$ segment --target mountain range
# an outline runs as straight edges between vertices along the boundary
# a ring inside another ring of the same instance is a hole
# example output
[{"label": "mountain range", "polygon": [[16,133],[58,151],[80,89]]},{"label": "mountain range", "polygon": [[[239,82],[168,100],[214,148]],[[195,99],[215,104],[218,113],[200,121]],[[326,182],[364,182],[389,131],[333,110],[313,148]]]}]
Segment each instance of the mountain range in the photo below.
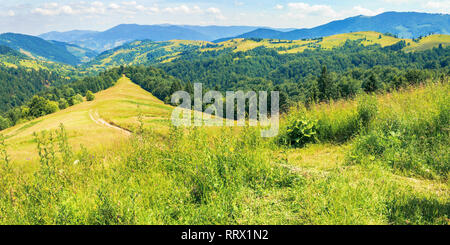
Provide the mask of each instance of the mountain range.
[{"label": "mountain range", "polygon": [[272,39],[293,40],[317,38],[344,33],[367,31],[373,31],[383,33],[390,33],[402,38],[416,38],[432,34],[450,34],[450,15],[446,14],[433,14],[410,12],[386,12],[372,17],[364,16],[358,16],[336,21],[310,29],[301,29],[285,32],[264,28],[257,29],[240,35],[228,38],[215,40],[219,42],[235,38],[265,38]]},{"label": "mountain range", "polygon": [[102,52],[136,40],[168,41],[176,39],[181,40],[195,40],[220,42],[236,38],[264,38],[273,39],[294,40],[316,38],[345,33],[365,31],[374,31],[382,33],[390,33],[402,38],[416,38],[432,34],[450,34],[450,15],[446,14],[434,14],[410,12],[386,12],[373,17],[365,16],[358,16],[336,21],[310,29],[279,29],[263,27],[241,26],[208,26],[174,25],[167,24],[159,25],[148,25],[126,24],[119,25],[105,31],[100,32],[94,31],[86,31],[52,32],[43,34],[38,37],[45,39],[71,43],[81,47],[90,49],[100,53]]},{"label": "mountain range", "polygon": [[[65,32],[51,32],[43,34],[37,37],[23,34],[7,33],[0,35],[0,45],[7,46],[30,57],[48,61],[52,61],[72,65],[77,65],[91,61],[100,53],[140,40],[163,41],[176,40],[199,41],[210,41],[221,42],[236,38],[257,38],[291,40],[312,39],[346,33],[373,31],[380,33],[388,33],[403,38],[414,39],[431,34],[450,34],[450,14],[433,14],[409,12],[387,12],[373,17],[363,16],[358,16],[336,21],[310,29],[277,29],[246,26],[211,26],[171,25],[167,24],[157,25],[122,24],[102,32],[85,30],[77,30]],[[147,42],[150,46],[145,47],[146,52],[153,49],[153,45]],[[175,48],[183,51],[183,46]]]},{"label": "mountain range", "polygon": [[30,57],[40,59],[63,63],[71,65],[76,65],[91,59],[97,55],[94,51],[76,46],[77,45],[56,41],[47,41],[38,37],[27,35],[12,33],[5,33],[0,35],[0,44],[9,47],[22,53]]},{"label": "mountain range", "polygon": [[242,26],[192,26],[184,25],[180,26],[174,25],[148,25],[126,24],[122,24],[102,32],[86,31],[52,32],[43,34],[38,37],[48,40],[54,40],[76,44],[81,47],[92,49],[98,52],[102,52],[132,41],[149,39],[155,41],[165,41],[177,39],[182,40],[195,40],[212,41],[218,39],[237,35],[258,29],[258,27]]}]

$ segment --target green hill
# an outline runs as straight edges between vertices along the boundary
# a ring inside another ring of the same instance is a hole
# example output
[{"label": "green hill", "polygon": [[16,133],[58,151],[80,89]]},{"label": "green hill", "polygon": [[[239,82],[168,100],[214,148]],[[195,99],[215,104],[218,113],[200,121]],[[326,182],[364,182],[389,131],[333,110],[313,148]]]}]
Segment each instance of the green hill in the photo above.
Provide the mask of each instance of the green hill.
[{"label": "green hill", "polygon": [[135,41],[102,53],[92,61],[84,65],[85,68],[92,68],[95,70],[101,70],[122,65],[134,65],[145,64],[150,65],[159,63],[168,62],[186,52],[197,50],[202,47],[206,47],[209,42],[199,41],[184,41],[178,40],[163,42],[155,42],[147,40],[142,41]]},{"label": "green hill", "polygon": [[81,73],[71,66],[53,62],[33,59],[6,46],[0,45],[0,113],[3,113],[8,110],[21,105],[37,93],[54,84],[62,84],[70,82],[71,80],[81,76]]},{"label": "green hill", "polygon": [[28,161],[35,162],[39,156],[33,150],[35,147],[32,139],[34,132],[57,129],[60,123],[64,124],[68,133],[70,141],[73,142],[73,147],[78,147],[82,144],[90,148],[99,146],[101,141],[107,142],[110,144],[125,138],[127,134],[116,128],[102,124],[101,121],[105,120],[114,125],[119,125],[124,128],[130,128],[137,127],[138,121],[138,104],[145,116],[144,120],[147,125],[151,125],[157,122],[157,130],[164,131],[168,129],[168,119],[170,115],[171,107],[165,104],[126,78],[122,78],[116,83],[114,87],[103,91],[95,95],[95,100],[92,102],[86,102],[44,117],[38,118],[32,121],[17,125],[2,132],[3,135],[7,137],[7,143],[13,147],[10,152],[13,160],[20,162],[24,162]]},{"label": "green hill", "polygon": [[95,70],[99,70],[122,65],[137,65],[142,64],[149,65],[161,63],[167,63],[179,58],[201,58],[203,52],[233,52],[233,53],[250,51],[259,48],[265,48],[274,50],[280,54],[292,54],[301,53],[307,50],[328,50],[341,47],[348,41],[359,41],[363,46],[378,45],[384,47],[394,45],[404,40],[406,46],[401,49],[407,52],[428,50],[439,46],[446,47],[450,46],[450,35],[433,35],[419,39],[402,39],[375,32],[357,32],[355,33],[341,34],[317,39],[295,40],[263,39],[234,39],[218,43],[214,43],[201,41],[186,41],[176,40],[163,42],[143,41],[136,41],[105,52],[101,54],[85,66],[87,68],[91,67]]},{"label": "green hill", "polygon": [[94,57],[95,56],[95,52],[70,44],[53,41],[47,41],[37,37],[27,35],[10,33],[0,34],[0,44],[14,49],[32,58],[63,63],[71,65],[77,65]]}]

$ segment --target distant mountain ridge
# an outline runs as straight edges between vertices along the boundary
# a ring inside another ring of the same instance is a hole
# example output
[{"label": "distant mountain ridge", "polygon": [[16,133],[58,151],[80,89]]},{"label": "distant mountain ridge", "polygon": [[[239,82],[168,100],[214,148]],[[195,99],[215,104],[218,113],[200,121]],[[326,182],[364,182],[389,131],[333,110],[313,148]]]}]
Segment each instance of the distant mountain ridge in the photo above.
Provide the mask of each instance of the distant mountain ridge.
[{"label": "distant mountain ridge", "polygon": [[94,31],[77,30],[66,32],[50,32],[38,36],[47,40],[53,40],[75,44],[75,45],[93,50],[99,53],[136,40],[168,41],[177,39],[180,40],[195,40],[221,42],[235,38],[259,38],[293,40],[305,39],[322,37],[345,33],[365,31],[373,31],[383,33],[391,33],[402,38],[415,38],[432,34],[450,34],[450,15],[446,14],[433,14],[410,12],[386,12],[373,17],[365,16],[358,16],[336,21],[310,29],[280,29],[263,27],[241,26],[210,26],[176,25],[167,24],[159,25],[122,24],[102,32]]},{"label": "distant mountain ridge", "polygon": [[0,34],[0,45],[4,45],[30,57],[63,63],[71,65],[77,65],[83,62],[85,62],[95,57],[96,53],[91,50],[84,49],[75,45],[56,41],[47,41],[41,38],[33,36],[13,33]]},{"label": "distant mountain ridge", "polygon": [[294,40],[316,38],[345,33],[365,31],[373,31],[383,33],[390,33],[396,35],[401,38],[417,38],[421,36],[425,36],[431,34],[450,34],[450,15],[446,14],[433,14],[410,12],[387,12],[371,17],[362,15],[332,22],[314,28],[293,30],[294,31],[284,32],[271,29],[258,29],[241,35],[217,40],[214,42],[219,42],[229,40],[235,38],[263,38],[289,40]]},{"label": "distant mountain ridge", "polygon": [[180,40],[195,40],[212,41],[218,39],[242,34],[259,28],[260,27],[240,26],[204,26],[182,25],[172,25],[168,24],[162,25],[148,25],[126,24],[122,24],[102,32],[88,31],[53,32],[43,34],[38,36],[47,40],[56,40],[75,44],[81,47],[92,49],[100,53],[102,52],[136,40],[168,41],[177,39]]},{"label": "distant mountain ridge", "polygon": [[60,32],[54,31],[46,33],[38,36],[46,40],[51,40],[70,43],[78,40],[84,36],[92,34],[98,33],[97,31],[81,30],[72,30],[74,31]]}]

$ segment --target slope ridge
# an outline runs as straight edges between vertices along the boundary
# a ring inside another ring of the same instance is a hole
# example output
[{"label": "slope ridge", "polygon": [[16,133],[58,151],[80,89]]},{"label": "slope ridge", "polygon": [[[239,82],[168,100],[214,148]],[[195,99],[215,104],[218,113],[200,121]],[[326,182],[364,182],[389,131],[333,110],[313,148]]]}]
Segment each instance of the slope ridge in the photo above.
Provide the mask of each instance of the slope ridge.
[{"label": "slope ridge", "polygon": [[[130,133],[124,134],[125,129],[133,130],[138,124],[138,115],[141,113],[146,126],[154,127],[156,132],[162,132],[168,129],[168,122],[171,110],[171,106],[165,104],[139,86],[133,83],[127,77],[122,77],[113,87],[95,94],[96,100],[89,102],[84,102],[66,109],[5,130],[1,132],[7,139],[8,149],[14,161],[21,162],[29,162],[37,159],[33,134],[48,130],[56,130],[62,123],[66,129],[69,137],[69,141],[75,149],[79,148],[80,144],[86,147],[98,147],[102,148],[108,145],[116,143],[126,138]],[[99,113],[95,117],[92,121],[92,113]],[[106,125],[114,125],[113,128]],[[96,123],[101,121],[106,123]],[[117,128],[122,128],[122,130],[117,130]]]}]

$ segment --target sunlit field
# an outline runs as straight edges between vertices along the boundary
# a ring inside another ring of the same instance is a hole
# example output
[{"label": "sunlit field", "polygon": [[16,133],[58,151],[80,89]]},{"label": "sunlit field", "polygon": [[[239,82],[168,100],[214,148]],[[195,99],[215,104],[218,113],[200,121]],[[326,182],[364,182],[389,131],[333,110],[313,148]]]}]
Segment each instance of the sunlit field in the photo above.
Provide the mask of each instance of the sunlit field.
[{"label": "sunlit field", "polygon": [[[245,127],[235,130],[231,128],[176,127],[170,126],[170,114],[172,107],[166,105],[123,76],[112,88],[96,94],[95,101],[86,102],[1,132],[6,139],[0,148],[2,154],[0,187],[1,193],[9,193],[0,197],[0,224],[449,224],[450,209],[448,180],[449,174],[449,125],[450,111],[448,82],[426,84],[397,92],[375,95],[359,95],[355,99],[305,106],[300,104],[283,117],[281,135],[270,139],[260,138],[259,128]],[[99,118],[109,124],[98,123]]]}]

